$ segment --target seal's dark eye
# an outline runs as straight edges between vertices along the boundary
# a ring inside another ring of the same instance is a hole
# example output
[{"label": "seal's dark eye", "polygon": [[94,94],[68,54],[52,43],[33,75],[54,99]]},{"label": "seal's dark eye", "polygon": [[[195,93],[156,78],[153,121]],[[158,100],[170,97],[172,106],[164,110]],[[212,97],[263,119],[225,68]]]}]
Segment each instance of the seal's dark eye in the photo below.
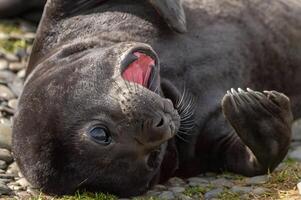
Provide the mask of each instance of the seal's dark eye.
[{"label": "seal's dark eye", "polygon": [[106,128],[102,127],[96,127],[92,129],[89,132],[90,137],[96,142],[100,144],[107,145],[111,143],[111,137],[108,130]]}]

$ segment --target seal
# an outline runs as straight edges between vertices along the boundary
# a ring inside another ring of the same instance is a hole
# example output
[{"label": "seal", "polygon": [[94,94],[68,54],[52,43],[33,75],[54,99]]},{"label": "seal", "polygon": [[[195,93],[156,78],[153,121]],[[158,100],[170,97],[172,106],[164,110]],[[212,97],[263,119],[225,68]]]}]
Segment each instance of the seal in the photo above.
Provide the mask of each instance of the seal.
[{"label": "seal", "polygon": [[293,115],[300,118],[301,86],[301,27],[301,3],[296,0],[254,0],[246,1],[216,0],[212,1],[184,0],[133,1],[113,0],[48,0],[44,10],[28,67],[24,90],[19,100],[18,110],[14,118],[13,131],[13,152],[22,173],[34,185],[46,193],[59,195],[72,193],[78,190],[109,192],[124,197],[141,194],[154,184],[173,176],[187,177],[208,171],[220,172],[228,171],[250,176],[264,174],[274,169],[284,158],[289,148]]}]

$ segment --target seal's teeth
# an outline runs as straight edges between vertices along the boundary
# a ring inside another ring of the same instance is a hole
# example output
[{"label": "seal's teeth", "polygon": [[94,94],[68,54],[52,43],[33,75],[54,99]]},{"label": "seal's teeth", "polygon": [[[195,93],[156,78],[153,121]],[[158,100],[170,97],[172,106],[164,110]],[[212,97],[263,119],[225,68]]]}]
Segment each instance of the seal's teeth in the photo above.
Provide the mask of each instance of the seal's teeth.
[{"label": "seal's teeth", "polygon": [[227,94],[231,96],[233,94],[228,90],[227,89]]}]

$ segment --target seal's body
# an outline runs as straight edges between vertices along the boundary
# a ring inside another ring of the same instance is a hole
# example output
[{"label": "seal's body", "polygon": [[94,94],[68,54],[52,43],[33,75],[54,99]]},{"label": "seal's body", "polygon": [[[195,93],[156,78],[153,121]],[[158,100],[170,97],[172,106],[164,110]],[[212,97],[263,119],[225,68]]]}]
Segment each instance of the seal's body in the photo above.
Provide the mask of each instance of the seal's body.
[{"label": "seal's body", "polygon": [[[71,1],[51,0],[46,5],[27,71],[27,78],[13,127],[13,150],[21,170],[28,180],[48,193],[60,194],[71,193],[78,189],[111,192],[123,196],[140,194],[153,184],[174,175],[186,177],[207,171],[221,171],[226,170],[249,176],[262,174],[274,169],[285,156],[290,143],[292,115],[291,103],[295,117],[300,117],[301,87],[301,26],[301,3],[296,0],[233,1],[229,0],[204,1],[188,0],[183,1],[184,11],[179,1],[133,1],[129,3],[121,0],[101,1]],[[240,87],[266,91],[262,93],[251,90],[229,90]],[[184,10],[186,14],[187,32],[185,26]],[[290,99],[280,92],[286,93]]]}]

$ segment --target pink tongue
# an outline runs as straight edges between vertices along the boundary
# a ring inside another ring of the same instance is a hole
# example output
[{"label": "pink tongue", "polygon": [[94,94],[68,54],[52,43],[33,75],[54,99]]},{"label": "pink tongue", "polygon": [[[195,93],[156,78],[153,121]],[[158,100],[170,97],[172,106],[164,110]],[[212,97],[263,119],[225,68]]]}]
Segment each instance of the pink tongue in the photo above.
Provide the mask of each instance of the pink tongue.
[{"label": "pink tongue", "polygon": [[148,86],[148,81],[153,67],[155,63],[153,59],[145,54],[139,52],[135,52],[134,55],[138,57],[138,59],[129,65],[123,73],[122,76],[124,79],[128,81],[137,83],[146,87]]}]

